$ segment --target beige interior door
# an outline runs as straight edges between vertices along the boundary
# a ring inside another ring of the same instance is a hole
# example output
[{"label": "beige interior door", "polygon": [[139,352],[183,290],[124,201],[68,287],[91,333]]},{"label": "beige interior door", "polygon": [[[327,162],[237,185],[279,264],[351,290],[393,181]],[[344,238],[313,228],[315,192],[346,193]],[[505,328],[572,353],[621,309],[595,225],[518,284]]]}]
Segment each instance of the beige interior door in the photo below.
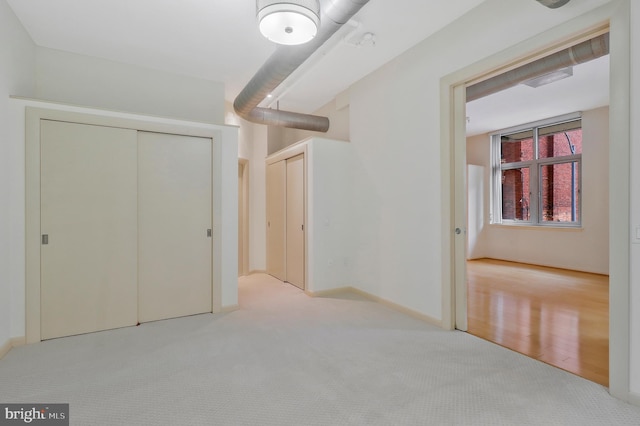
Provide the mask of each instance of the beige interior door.
[{"label": "beige interior door", "polygon": [[285,160],[267,165],[267,192],[266,196],[267,224],[267,273],[279,279],[284,281],[286,277],[285,260],[285,247],[286,199],[286,163]]},{"label": "beige interior door", "polygon": [[305,256],[304,205],[305,193],[304,170],[304,156],[301,154],[286,160],[286,281],[302,289],[305,289]]},{"label": "beige interior door", "polygon": [[459,117],[465,117],[466,100],[465,98],[466,90],[463,85],[459,85],[454,88],[454,100],[456,107],[455,113],[456,117],[454,131],[454,164],[454,223],[455,227],[453,240],[454,250],[454,320],[455,328],[466,332],[468,327],[467,318],[467,279],[466,275],[467,247],[467,226],[468,214],[467,210],[466,139],[466,120]]},{"label": "beige interior door", "polygon": [[244,165],[241,163],[238,164],[238,276],[244,275],[244,236],[244,184],[243,178],[244,172]]},{"label": "beige interior door", "polygon": [[134,325],[137,321],[137,236],[136,131],[132,130],[41,120],[41,230],[43,237],[41,248],[41,339],[47,339]]},{"label": "beige interior door", "polygon": [[143,322],[189,315],[212,311],[212,273],[211,269],[212,241],[207,231],[211,228],[211,155],[212,139],[145,132],[138,132],[138,162],[139,246],[138,250],[139,266],[139,321]]}]

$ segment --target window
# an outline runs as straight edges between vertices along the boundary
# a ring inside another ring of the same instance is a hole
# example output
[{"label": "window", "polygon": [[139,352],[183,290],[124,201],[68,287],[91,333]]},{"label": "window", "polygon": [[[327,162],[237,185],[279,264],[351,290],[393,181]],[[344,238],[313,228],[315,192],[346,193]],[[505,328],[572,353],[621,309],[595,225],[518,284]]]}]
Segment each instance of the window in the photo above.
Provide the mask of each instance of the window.
[{"label": "window", "polygon": [[530,124],[492,134],[492,223],[557,226],[581,226],[581,170],[582,138],[581,117],[577,114]]}]

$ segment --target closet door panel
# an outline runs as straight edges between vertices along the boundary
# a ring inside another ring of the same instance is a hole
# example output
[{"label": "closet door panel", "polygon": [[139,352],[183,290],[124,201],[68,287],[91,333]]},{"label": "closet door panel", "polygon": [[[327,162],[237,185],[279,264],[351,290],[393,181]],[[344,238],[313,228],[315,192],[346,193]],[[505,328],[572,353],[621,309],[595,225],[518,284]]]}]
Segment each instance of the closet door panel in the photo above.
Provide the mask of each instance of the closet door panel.
[{"label": "closet door panel", "polygon": [[267,251],[266,255],[267,259],[267,272],[271,275],[279,279],[284,281],[286,277],[285,257],[286,249],[285,230],[286,220],[286,161],[281,161],[267,165],[267,207]]},{"label": "closet door panel", "polygon": [[305,232],[304,228],[305,208],[305,187],[304,156],[301,154],[286,160],[286,281],[302,289],[305,289]]},{"label": "closet door panel", "polygon": [[137,321],[137,233],[136,132],[132,130],[53,121],[41,120],[41,231],[46,237],[41,246],[41,339],[47,339],[134,325]]},{"label": "closet door panel", "polygon": [[212,311],[212,240],[206,231],[212,227],[211,201],[211,167],[212,139],[166,134],[139,132],[138,139],[139,237],[139,317],[141,322],[184,316]]}]

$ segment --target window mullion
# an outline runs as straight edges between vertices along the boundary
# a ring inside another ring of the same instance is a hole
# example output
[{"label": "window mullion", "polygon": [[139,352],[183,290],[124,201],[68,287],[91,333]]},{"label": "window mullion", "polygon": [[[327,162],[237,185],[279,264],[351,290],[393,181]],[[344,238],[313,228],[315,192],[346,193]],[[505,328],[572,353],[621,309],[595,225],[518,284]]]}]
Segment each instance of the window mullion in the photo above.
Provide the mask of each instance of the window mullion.
[{"label": "window mullion", "polygon": [[573,162],[579,161],[581,158],[581,154],[574,154],[574,155],[558,157],[553,157],[541,159],[538,160],[538,164],[543,165],[557,164]]},{"label": "window mullion", "polygon": [[535,224],[540,224],[541,211],[540,188],[541,186],[539,181],[541,174],[539,171],[539,140],[538,129],[536,126],[533,130],[534,150],[534,160],[532,163],[530,173],[530,198],[532,206],[531,207],[531,222]]},{"label": "window mullion", "polygon": [[501,178],[502,174],[501,165],[501,158],[500,135],[493,135],[491,141],[492,167],[491,174],[492,178],[491,183],[492,187],[491,194],[491,202],[492,208],[490,220],[491,223],[502,223],[502,195]]}]

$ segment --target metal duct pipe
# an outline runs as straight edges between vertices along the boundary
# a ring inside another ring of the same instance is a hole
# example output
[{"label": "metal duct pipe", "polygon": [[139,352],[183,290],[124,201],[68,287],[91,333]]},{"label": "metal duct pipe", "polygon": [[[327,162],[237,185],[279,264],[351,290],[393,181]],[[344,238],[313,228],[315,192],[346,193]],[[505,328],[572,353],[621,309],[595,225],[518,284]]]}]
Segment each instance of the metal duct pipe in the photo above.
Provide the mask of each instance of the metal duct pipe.
[{"label": "metal duct pipe", "polygon": [[561,7],[568,3],[571,0],[537,0],[537,1],[545,6],[553,9]]},{"label": "metal duct pipe", "polygon": [[317,35],[313,40],[303,45],[291,46],[280,45],[258,71],[236,98],[234,102],[234,109],[242,118],[256,123],[294,128],[298,129],[325,132],[329,130],[329,119],[325,117],[256,107],[265,98],[337,31],[357,13],[369,0],[328,0],[324,2],[321,12],[321,24]]},{"label": "metal duct pipe", "polygon": [[466,92],[467,102],[481,98],[517,85],[523,82],[569,66],[580,64],[609,54],[609,32],[538,60],[486,80],[467,87]]}]

